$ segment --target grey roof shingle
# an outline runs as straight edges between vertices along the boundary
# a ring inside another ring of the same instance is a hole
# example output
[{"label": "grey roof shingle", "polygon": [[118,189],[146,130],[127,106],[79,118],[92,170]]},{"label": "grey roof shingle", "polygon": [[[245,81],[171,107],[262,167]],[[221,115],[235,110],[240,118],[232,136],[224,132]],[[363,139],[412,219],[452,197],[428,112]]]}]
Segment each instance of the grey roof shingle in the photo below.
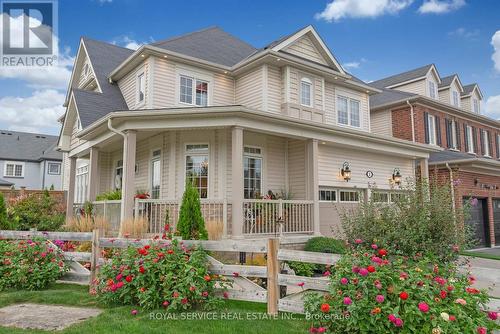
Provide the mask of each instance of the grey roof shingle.
[{"label": "grey roof shingle", "polygon": [[72,89],[76,99],[81,122],[83,128],[88,126],[100,118],[113,111],[128,110],[127,106],[119,87],[115,84],[110,84],[107,77],[112,70],[113,70],[134,52],[133,50],[102,42],[83,37],[86,49],[96,75],[96,78],[102,91],[102,93],[79,90],[80,89]]},{"label": "grey roof shingle", "polygon": [[449,151],[445,150],[445,151],[438,152],[434,152],[430,153],[429,159],[429,163],[436,163],[452,161],[457,160],[472,160],[478,158],[475,156],[467,153],[461,152]]},{"label": "grey roof shingle", "polygon": [[0,159],[5,160],[37,161],[46,160],[62,160],[62,153],[55,150],[58,140],[57,136],[21,132],[4,130],[0,130]]},{"label": "grey roof shingle", "polygon": [[407,99],[419,96],[416,94],[405,92],[399,90],[393,89],[382,88],[382,93],[380,93],[370,96],[370,107],[375,108],[383,105],[402,100]]},{"label": "grey roof shingle", "polygon": [[392,86],[396,84],[405,82],[425,76],[434,64],[429,64],[412,70],[391,76],[372,82],[371,85],[377,88],[384,88]]},{"label": "grey roof shingle", "polygon": [[472,83],[474,84],[471,84],[463,86],[464,90],[464,92],[460,95],[464,96],[462,95],[467,95],[471,94],[474,89],[475,88],[477,84],[476,83]]},{"label": "grey roof shingle", "polygon": [[241,40],[217,27],[210,27],[205,29],[197,31],[184,35],[153,43],[151,45],[168,50],[229,67],[234,65],[245,59],[256,51],[257,49]]},{"label": "grey roof shingle", "polygon": [[438,85],[439,88],[446,87],[450,86],[453,80],[457,75],[458,74],[452,74],[452,75],[442,78],[441,79],[441,84]]}]

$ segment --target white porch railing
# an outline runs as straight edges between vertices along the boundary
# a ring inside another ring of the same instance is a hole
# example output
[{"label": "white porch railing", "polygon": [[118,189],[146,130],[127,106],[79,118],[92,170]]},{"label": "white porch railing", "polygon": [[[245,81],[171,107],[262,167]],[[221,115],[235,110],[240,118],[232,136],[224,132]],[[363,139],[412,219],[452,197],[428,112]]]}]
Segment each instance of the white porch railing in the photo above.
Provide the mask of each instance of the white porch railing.
[{"label": "white porch railing", "polygon": [[[96,201],[92,202],[92,214],[95,216],[100,216],[104,218],[109,224],[110,231],[114,232],[118,232],[120,228],[121,204],[121,200],[107,200],[103,201]],[[84,206],[84,203],[74,203],[74,214],[80,214]]]},{"label": "white porch railing", "polygon": [[[146,218],[149,222],[149,226],[148,233],[161,234],[164,230],[166,222],[175,230],[179,217],[181,201],[177,200],[159,199],[136,199],[135,206],[136,216]],[[223,200],[213,200],[201,199],[201,209],[206,225],[210,225],[221,226],[223,236],[227,236],[227,231],[229,211],[227,201]]]},{"label": "white porch railing", "polygon": [[243,205],[243,212],[244,216],[243,227],[243,233],[252,235],[259,234],[305,233],[313,233],[313,201],[299,200],[244,200]]}]

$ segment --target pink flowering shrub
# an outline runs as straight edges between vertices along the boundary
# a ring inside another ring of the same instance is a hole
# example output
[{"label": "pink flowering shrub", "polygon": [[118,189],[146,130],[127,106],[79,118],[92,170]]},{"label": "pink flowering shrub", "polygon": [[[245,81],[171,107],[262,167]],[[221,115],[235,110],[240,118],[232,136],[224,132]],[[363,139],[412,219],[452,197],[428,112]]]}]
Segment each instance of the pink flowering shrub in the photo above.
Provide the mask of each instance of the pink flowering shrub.
[{"label": "pink flowering shrub", "polygon": [[68,269],[62,254],[58,252],[45,240],[35,239],[37,240],[28,240],[14,241],[0,240],[0,291],[11,288],[17,289],[34,290],[42,289],[53,283],[63,275]]},{"label": "pink flowering shrub", "polygon": [[473,278],[458,274],[453,264],[438,264],[429,258],[424,256],[406,257],[392,254],[386,250],[375,247],[364,247],[359,243],[352,252],[343,256],[332,271],[329,295],[325,296],[313,293],[306,296],[305,305],[306,310],[313,322],[310,332],[317,332],[321,328],[333,333],[430,333],[434,334],[457,333],[490,333],[500,327],[496,321],[498,314],[494,312],[485,312],[489,298],[486,292],[472,287]]},{"label": "pink flowering shrub", "polygon": [[[177,240],[155,240],[150,244],[138,249],[133,247],[120,251],[115,252],[110,262],[101,267],[99,277],[95,283],[95,291],[102,302],[110,304],[139,305],[147,310],[162,307],[169,311],[187,310],[196,307],[206,310],[217,308],[222,304],[222,298],[216,292],[216,286],[223,289],[231,284],[223,277],[216,275],[211,275],[208,270],[209,264],[205,250],[194,247],[187,247]],[[228,295],[224,293],[224,297]]]}]

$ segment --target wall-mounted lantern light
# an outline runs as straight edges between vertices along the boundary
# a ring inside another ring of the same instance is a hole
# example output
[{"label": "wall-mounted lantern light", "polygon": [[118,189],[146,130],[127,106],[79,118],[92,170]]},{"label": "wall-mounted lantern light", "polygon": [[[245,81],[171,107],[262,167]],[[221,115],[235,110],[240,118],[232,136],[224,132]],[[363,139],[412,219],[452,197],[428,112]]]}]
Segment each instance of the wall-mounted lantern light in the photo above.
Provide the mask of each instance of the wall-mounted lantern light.
[{"label": "wall-mounted lantern light", "polygon": [[344,162],[341,170],[341,174],[344,180],[348,183],[351,178],[351,174],[350,165],[348,162]]},{"label": "wall-mounted lantern light", "polygon": [[400,185],[402,180],[402,176],[399,168],[395,168],[392,175],[392,182],[397,185],[399,186]]}]

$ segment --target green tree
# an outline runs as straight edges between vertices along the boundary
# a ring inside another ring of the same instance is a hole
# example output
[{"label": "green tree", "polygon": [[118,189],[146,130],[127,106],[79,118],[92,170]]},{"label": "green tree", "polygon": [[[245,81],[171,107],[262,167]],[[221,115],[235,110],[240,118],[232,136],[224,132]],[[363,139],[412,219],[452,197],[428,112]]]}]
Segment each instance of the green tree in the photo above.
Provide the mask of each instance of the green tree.
[{"label": "green tree", "polygon": [[201,205],[198,191],[194,188],[192,184],[188,182],[183,196],[177,228],[178,233],[186,240],[208,240],[208,234],[205,225],[204,219],[201,212]]},{"label": "green tree", "polygon": [[0,228],[4,229],[5,228],[8,226],[7,221],[8,217],[7,216],[7,212],[4,195],[1,192],[0,195]]}]

